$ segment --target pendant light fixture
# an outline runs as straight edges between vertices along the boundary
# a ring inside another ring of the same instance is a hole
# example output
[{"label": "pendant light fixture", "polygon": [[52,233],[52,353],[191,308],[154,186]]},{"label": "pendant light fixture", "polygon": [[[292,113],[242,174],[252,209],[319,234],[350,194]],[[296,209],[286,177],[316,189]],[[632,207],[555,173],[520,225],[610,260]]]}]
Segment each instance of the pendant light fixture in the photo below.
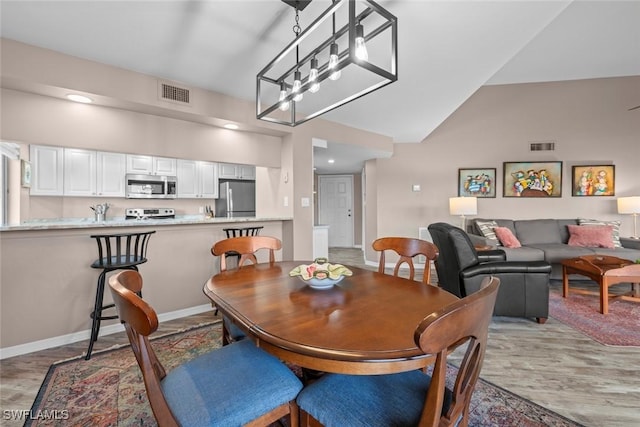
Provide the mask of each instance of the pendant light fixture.
[{"label": "pendant light fixture", "polygon": [[298,125],[385,86],[397,80],[397,18],[372,0],[315,0],[314,4],[324,1],[330,6],[302,31],[299,22],[299,13],[310,4],[311,0],[281,0],[295,9],[294,40],[263,69],[257,74],[256,107],[256,118],[263,120],[293,126]]}]

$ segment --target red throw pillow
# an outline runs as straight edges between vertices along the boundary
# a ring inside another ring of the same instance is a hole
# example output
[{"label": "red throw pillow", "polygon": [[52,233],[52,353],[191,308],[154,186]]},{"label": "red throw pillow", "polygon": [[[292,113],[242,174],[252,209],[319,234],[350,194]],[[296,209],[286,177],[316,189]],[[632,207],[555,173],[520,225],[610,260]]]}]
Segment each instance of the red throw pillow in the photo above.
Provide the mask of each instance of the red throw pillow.
[{"label": "red throw pillow", "polygon": [[494,231],[499,240],[504,247],[509,248],[520,248],[521,244],[509,228],[505,227],[494,227]]},{"label": "red throw pillow", "polygon": [[613,237],[613,226],[607,225],[567,225],[570,236],[568,243],[570,246],[593,247],[614,248]]}]

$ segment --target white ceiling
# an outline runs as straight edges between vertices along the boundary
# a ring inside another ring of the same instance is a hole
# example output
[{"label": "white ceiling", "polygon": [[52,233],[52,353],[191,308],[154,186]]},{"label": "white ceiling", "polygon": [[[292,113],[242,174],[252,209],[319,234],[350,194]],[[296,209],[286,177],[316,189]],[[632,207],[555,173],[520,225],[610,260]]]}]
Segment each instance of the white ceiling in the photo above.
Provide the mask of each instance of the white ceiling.
[{"label": "white ceiling", "polygon": [[[565,1],[483,1],[379,0],[379,4],[398,17],[398,81],[324,115],[326,119],[389,136],[397,142],[421,142],[480,87],[486,84],[505,84],[640,75],[640,1],[593,1],[587,0]],[[279,0],[139,1],[2,1],[0,5],[0,33],[3,37],[249,100],[255,99],[255,75],[293,39],[294,10]],[[331,0],[314,0],[299,16],[303,28],[329,6]],[[348,154],[354,162],[332,172],[351,172],[359,170],[363,160],[381,154],[363,151]],[[340,141],[330,141],[322,155],[333,156],[332,150],[346,148]]]}]

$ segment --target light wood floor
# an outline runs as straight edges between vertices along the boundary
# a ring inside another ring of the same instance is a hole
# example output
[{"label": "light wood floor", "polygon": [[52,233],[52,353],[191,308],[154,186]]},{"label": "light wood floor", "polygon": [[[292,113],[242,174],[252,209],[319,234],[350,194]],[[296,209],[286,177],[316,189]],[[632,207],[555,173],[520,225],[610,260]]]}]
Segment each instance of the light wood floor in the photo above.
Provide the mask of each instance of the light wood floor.
[{"label": "light wood floor", "polygon": [[[640,377],[637,373],[640,363],[640,348],[604,346],[552,318],[542,326],[529,319],[497,317],[491,322],[488,348],[481,375],[485,379],[571,419],[588,426],[640,426]],[[29,410],[50,365],[54,362],[79,355],[86,351],[87,341],[41,351],[0,361],[0,410]],[[165,322],[160,326],[159,333],[167,333],[214,319],[212,311],[182,319]],[[363,265],[362,251],[355,249],[331,249],[330,260],[355,265]],[[94,351],[128,342],[123,332],[99,338]],[[17,426],[23,423],[0,419],[0,426]]]}]

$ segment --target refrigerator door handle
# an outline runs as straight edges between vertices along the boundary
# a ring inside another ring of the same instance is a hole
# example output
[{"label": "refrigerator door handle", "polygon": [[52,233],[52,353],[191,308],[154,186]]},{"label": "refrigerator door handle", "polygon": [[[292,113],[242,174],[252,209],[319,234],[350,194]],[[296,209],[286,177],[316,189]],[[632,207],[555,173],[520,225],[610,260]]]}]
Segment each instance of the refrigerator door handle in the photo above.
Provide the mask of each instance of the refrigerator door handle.
[{"label": "refrigerator door handle", "polygon": [[229,187],[228,186],[227,195],[227,210],[228,216],[231,216],[231,214],[233,211],[233,193],[231,188]]}]

